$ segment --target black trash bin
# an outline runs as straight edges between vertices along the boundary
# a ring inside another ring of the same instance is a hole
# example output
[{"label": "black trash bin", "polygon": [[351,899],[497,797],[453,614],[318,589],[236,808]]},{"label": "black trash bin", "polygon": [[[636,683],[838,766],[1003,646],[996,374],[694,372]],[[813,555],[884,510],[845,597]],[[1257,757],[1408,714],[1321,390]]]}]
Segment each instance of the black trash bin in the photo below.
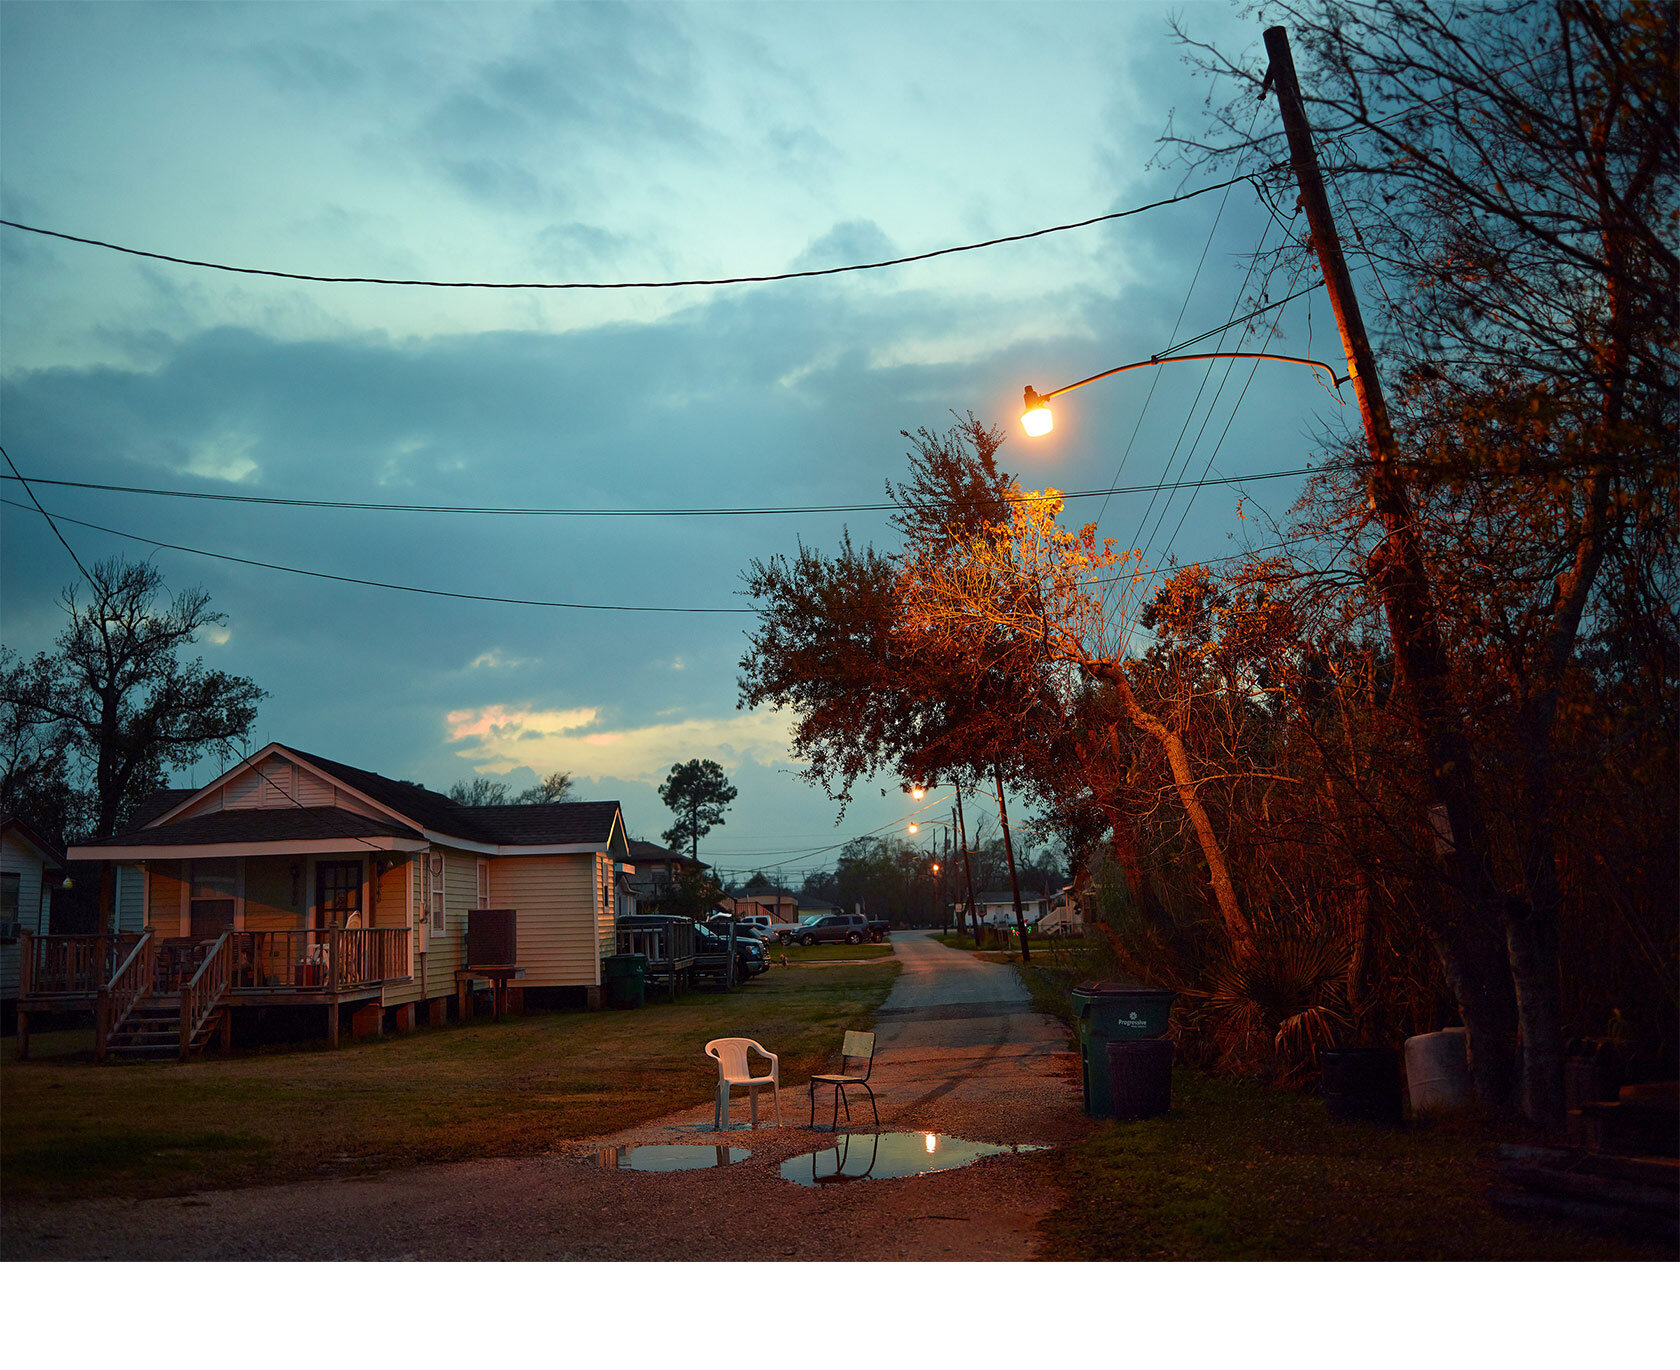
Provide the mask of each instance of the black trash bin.
[{"label": "black trash bin", "polygon": [[1133,1043],[1165,1037],[1175,992],[1106,981],[1082,983],[1071,992],[1072,1003],[1079,1034],[1084,1101],[1087,1113],[1097,1117],[1115,1116],[1106,1048],[1111,1043]]},{"label": "black trash bin", "polygon": [[603,958],[602,969],[608,1006],[613,1008],[630,1009],[643,1007],[645,999],[645,982],[647,956],[639,954],[621,954]]},{"label": "black trash bin", "polygon": [[1324,1050],[1320,1055],[1322,1095],[1331,1116],[1342,1121],[1360,1121],[1385,1125],[1399,1125],[1403,1120],[1403,1096],[1398,1054],[1394,1049],[1375,1047],[1344,1047]]},{"label": "black trash bin", "polygon": [[1162,1037],[1135,1041],[1110,1041],[1106,1047],[1106,1069],[1113,1116],[1118,1120],[1136,1120],[1154,1117],[1166,1113],[1170,1109],[1171,1073],[1174,1051],[1172,1041]]}]

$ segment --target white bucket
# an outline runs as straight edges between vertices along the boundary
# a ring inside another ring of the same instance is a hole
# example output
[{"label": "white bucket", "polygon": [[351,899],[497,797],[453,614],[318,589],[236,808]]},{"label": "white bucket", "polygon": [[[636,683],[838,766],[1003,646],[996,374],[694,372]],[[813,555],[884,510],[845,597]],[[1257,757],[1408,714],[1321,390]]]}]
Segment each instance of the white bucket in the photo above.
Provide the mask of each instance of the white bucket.
[{"label": "white bucket", "polygon": [[1466,1030],[1460,1027],[1411,1037],[1404,1043],[1404,1055],[1411,1108],[1417,1114],[1465,1108],[1470,1102],[1471,1096],[1468,1067]]}]

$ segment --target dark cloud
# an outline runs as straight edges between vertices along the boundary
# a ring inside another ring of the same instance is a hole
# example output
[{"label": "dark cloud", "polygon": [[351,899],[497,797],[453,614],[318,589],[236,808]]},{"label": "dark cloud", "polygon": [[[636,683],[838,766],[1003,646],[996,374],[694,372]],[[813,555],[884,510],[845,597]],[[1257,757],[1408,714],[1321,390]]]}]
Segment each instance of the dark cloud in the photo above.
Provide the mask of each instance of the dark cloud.
[{"label": "dark cloud", "polygon": [[897,254],[893,243],[873,220],[859,219],[837,224],[826,233],[814,240],[794,261],[793,270],[818,269],[854,263],[886,260]]}]

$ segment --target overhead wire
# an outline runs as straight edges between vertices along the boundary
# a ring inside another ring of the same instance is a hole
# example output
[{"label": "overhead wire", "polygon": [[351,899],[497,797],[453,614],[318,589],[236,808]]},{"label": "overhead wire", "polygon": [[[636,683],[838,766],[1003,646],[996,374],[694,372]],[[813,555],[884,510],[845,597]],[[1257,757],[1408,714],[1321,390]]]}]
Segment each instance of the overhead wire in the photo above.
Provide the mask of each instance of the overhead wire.
[{"label": "overhead wire", "polygon": [[884,269],[1075,230],[1128,217],[1180,203],[1252,178],[1246,174],[1139,206],[1035,230],[888,259],[823,268],[705,278],[631,281],[505,282],[331,275],[232,265],[136,248],[2,218],[0,226],[136,257],[206,270],[317,283],[490,290],[596,290],[663,289],[767,283]]},{"label": "overhead wire", "polygon": [[[90,491],[289,508],[351,511],[500,516],[594,517],[718,517],[785,516],[833,513],[888,512],[899,507],[891,502],[866,502],[800,506],[614,507],[544,507],[437,505],[308,499],[67,480],[29,476],[28,484]],[[1011,502],[1026,504],[1045,501],[1085,499],[1153,490],[1157,484],[1058,492],[1027,492],[1009,497]],[[1210,483],[1234,483],[1240,480],[1271,480],[1310,474],[1311,466],[1255,473],[1245,477],[1221,477]],[[21,475],[0,473],[0,480],[26,480]]]},{"label": "overhead wire", "polygon": [[[90,585],[94,584],[93,578],[59,528],[52,515],[47,512],[36,497],[28,481],[23,478],[5,449],[0,445],[0,456],[4,456],[5,460],[13,475],[23,486],[33,505],[34,511],[39,513],[45,519],[58,541],[64,548]],[[26,509],[30,506],[15,506]]]}]

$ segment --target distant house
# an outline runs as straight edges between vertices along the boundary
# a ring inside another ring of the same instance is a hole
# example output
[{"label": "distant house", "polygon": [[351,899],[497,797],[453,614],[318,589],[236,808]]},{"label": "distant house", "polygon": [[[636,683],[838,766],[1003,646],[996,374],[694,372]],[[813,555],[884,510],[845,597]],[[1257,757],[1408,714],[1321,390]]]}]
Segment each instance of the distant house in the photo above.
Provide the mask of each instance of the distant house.
[{"label": "distant house", "polygon": [[664,893],[678,876],[685,872],[709,870],[709,865],[679,851],[637,839],[630,839],[629,844],[630,857],[635,873],[625,878],[626,887],[634,899],[637,912],[657,911],[662,901]]},{"label": "distant house", "polygon": [[1080,901],[1073,883],[1059,889],[1052,899],[1049,910],[1036,926],[1041,934],[1056,934],[1072,936],[1081,936],[1086,928]]},{"label": "distant house", "polygon": [[[44,936],[21,1008],[89,1007],[102,987],[119,1009],[154,1013],[176,983],[192,984],[196,996],[181,1009],[204,1013],[204,965],[214,984],[212,1016],[285,1004],[319,1006],[332,1041],[346,1009],[357,1032],[443,1021],[452,998],[470,1007],[464,992],[487,982],[470,974],[464,941],[470,909],[516,909],[521,988],[578,989],[592,1003],[599,1002],[602,958],[615,950],[615,919],[627,899],[620,879],[635,872],[617,801],[468,807],[424,788],[274,742],[200,789],[162,791],[144,805],[128,830],[106,839],[71,845],[69,856],[113,868],[100,925],[106,963],[73,973]],[[152,983],[171,987],[164,995],[140,988],[133,974],[116,990],[108,983],[143,940],[160,968]]]},{"label": "distant house", "polygon": [[724,896],[719,904],[736,917],[752,914],[768,915],[773,923],[792,924],[798,922],[801,913],[810,911],[801,906],[800,898],[793,891],[774,885],[752,885],[740,891]]},{"label": "distant house", "polygon": [[9,817],[0,820],[0,1003],[8,1014],[15,1008],[19,993],[20,941],[25,934],[36,937],[50,928],[53,885],[62,874],[65,864],[64,856],[51,842],[22,820]]},{"label": "distant house", "polygon": [[[1009,890],[995,891],[978,892],[975,897],[981,923],[989,925],[1012,925],[1015,920],[1013,895]],[[1034,894],[1023,890],[1021,900],[1024,920],[1030,928],[1049,912],[1051,899],[1047,894]]]}]

